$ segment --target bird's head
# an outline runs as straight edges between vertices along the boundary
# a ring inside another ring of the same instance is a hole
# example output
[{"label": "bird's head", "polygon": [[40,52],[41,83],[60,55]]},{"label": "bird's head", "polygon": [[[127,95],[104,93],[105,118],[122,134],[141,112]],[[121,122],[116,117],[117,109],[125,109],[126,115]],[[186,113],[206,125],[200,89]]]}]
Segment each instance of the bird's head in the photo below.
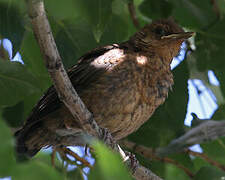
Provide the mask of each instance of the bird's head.
[{"label": "bird's head", "polygon": [[163,54],[167,54],[169,53],[173,57],[177,55],[180,49],[181,43],[195,34],[192,32],[184,32],[184,30],[180,27],[171,19],[162,19],[160,20],[154,21],[154,22],[148,25],[147,25],[133,36],[133,37],[129,40],[135,44],[135,46],[146,51],[155,51]]}]

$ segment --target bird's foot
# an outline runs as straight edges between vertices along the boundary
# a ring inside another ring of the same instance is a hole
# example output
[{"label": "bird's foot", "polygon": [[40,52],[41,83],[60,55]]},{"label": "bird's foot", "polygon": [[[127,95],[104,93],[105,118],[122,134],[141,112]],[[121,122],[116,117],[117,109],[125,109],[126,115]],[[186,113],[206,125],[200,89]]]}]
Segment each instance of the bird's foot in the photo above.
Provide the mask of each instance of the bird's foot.
[{"label": "bird's foot", "polygon": [[102,128],[102,137],[101,138],[104,143],[109,146],[113,149],[116,148],[114,147],[116,143],[111,134],[108,130],[107,128]]},{"label": "bird's foot", "polygon": [[127,163],[129,167],[130,171],[131,169],[132,174],[134,174],[139,164],[138,160],[136,158],[135,154],[134,154],[130,152],[126,151],[125,154],[126,152],[126,157],[127,157],[125,161],[129,161],[131,162]]}]

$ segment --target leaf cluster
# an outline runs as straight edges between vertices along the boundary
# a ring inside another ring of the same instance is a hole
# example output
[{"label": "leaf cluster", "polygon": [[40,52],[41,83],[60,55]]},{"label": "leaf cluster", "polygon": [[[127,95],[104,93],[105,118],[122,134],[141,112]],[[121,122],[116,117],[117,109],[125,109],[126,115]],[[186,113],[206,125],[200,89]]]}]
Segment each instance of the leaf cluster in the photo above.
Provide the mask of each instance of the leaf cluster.
[{"label": "leaf cluster", "polygon": [[[172,17],[182,26],[186,29],[195,31],[196,35],[192,43],[195,48],[174,71],[175,84],[165,104],[159,107],[150,120],[146,123],[136,132],[127,138],[131,141],[152,148],[165,147],[174,139],[182,135],[188,128],[183,124],[187,113],[188,97],[188,81],[192,79],[200,79],[214,94],[217,99],[218,108],[212,119],[221,120],[225,119],[225,50],[225,2],[218,0],[213,1],[197,0],[102,0],[69,0],[65,1],[55,0],[46,0],[45,4],[47,13],[56,42],[66,68],[74,65],[79,57],[88,51],[99,46],[121,42],[126,40],[136,31],[127,7],[128,3],[134,3],[138,20],[142,26],[154,19]],[[44,66],[40,51],[32,31],[26,9],[25,1],[9,0],[0,0],[0,40],[7,38],[11,40],[13,45],[12,57],[19,51],[25,64],[9,61],[9,56],[5,55],[4,47],[0,45],[0,110],[1,114],[0,123],[0,139],[1,143],[0,154],[0,177],[10,176],[14,179],[57,179],[65,178],[63,173],[52,168],[49,164],[49,160],[47,156],[23,163],[17,163],[14,157],[13,146],[14,140],[9,128],[15,128],[20,126],[26,118],[34,105],[47,88],[51,85],[51,81]],[[90,174],[90,179],[131,179],[118,157],[106,149],[100,144],[96,144],[97,164]],[[175,160],[190,170],[194,175],[194,179],[219,179],[225,175],[221,170],[198,157],[192,157],[184,153],[168,155],[168,158]],[[186,173],[175,165],[155,160],[146,159],[137,153],[138,160],[143,164],[161,177],[168,179],[189,179]],[[217,140],[201,144],[203,152],[220,163],[225,164],[225,141],[222,137]],[[211,69],[219,80],[220,86],[210,84],[207,73]],[[71,173],[68,179],[76,177],[76,173]]]}]

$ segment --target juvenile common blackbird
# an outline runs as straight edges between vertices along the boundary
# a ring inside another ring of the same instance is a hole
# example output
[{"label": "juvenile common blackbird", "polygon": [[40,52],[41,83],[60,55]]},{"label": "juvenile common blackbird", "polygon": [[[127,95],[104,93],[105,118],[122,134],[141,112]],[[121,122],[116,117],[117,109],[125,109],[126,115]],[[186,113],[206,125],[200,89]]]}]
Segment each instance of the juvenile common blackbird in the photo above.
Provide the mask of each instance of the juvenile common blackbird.
[{"label": "juvenile common blackbird", "polygon": [[[75,88],[79,95],[93,115],[99,126],[107,128],[115,139],[118,140],[127,136],[138,129],[141,125],[149,119],[157,107],[164,102],[169,90],[173,84],[173,77],[170,68],[170,64],[174,56],[178,54],[181,43],[194,34],[191,32],[185,32],[176,24],[172,20],[162,19],[146,26],[134,35],[127,41],[119,44],[115,44],[95,49],[89,52],[80,58],[77,64],[68,70],[68,74]],[[82,130],[75,121],[70,113],[62,102],[58,98],[55,88],[51,86],[34,108],[22,129],[15,133],[17,142],[16,145],[17,152],[31,156],[35,155],[42,147],[54,145],[77,145],[83,143],[81,138]]]}]

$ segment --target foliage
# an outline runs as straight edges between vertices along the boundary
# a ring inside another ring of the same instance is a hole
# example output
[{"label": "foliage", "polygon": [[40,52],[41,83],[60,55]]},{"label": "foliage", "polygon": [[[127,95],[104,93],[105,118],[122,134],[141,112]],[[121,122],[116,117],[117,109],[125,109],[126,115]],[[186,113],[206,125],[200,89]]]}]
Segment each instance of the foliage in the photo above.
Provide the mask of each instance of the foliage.
[{"label": "foliage", "polygon": [[[154,19],[163,18],[171,16],[181,25],[185,28],[197,32],[193,43],[196,48],[174,71],[175,85],[165,104],[161,106],[157,110],[149,122],[145,123],[138,131],[130,136],[129,140],[147,147],[157,148],[166,146],[174,139],[182,135],[187,129],[184,124],[188,100],[187,81],[192,78],[201,79],[213,92],[216,87],[222,96],[215,94],[219,106],[213,117],[217,120],[225,120],[225,60],[225,2],[218,0],[213,1],[197,0],[134,0],[134,4],[137,11],[138,20],[142,26]],[[7,38],[13,42],[13,58],[19,50],[25,64],[7,61],[9,56],[1,55],[0,64],[0,139],[1,143],[0,154],[0,177],[10,176],[14,179],[56,179],[81,177],[78,171],[69,171],[67,177],[61,168],[55,169],[51,167],[49,157],[44,154],[41,158],[34,158],[33,160],[21,163],[16,162],[13,150],[13,138],[10,128],[20,126],[44,91],[50,86],[51,82],[46,70],[27,15],[25,1],[9,0],[0,0],[0,39]],[[127,6],[132,1],[126,0],[69,0],[65,1],[55,0],[46,0],[45,4],[49,19],[55,39],[64,63],[67,68],[76,63],[77,59],[86,52],[99,46],[125,41],[136,31],[131,19]],[[131,179],[118,157],[108,150],[103,145],[96,143],[96,166],[91,170],[90,179]],[[225,176],[223,171],[198,157],[191,157],[187,154],[175,153],[167,157],[178,162],[193,173],[195,179],[219,179]],[[168,180],[177,179],[188,179],[187,174],[177,166],[157,160],[152,161],[137,154],[140,163],[145,165],[158,175]],[[203,151],[210,158],[225,165],[225,138],[219,138],[214,141],[201,144]],[[217,87],[210,85],[207,74],[208,70],[212,70],[221,84]],[[2,45],[0,53],[4,52]]]}]

